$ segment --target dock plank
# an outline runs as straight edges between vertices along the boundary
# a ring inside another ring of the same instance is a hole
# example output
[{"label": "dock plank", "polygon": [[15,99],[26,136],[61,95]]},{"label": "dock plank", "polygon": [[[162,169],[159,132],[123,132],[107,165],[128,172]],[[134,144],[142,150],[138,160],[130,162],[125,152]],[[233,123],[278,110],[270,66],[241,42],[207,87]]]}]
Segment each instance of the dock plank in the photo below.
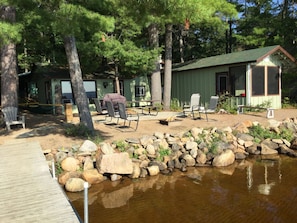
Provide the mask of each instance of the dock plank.
[{"label": "dock plank", "polygon": [[41,148],[39,142],[24,142],[13,144],[12,143],[6,144],[0,146],[0,155],[1,159],[0,166],[0,216],[1,222],[11,223],[10,222],[16,223],[20,222],[24,223],[41,222],[55,223],[64,222],[75,223],[80,221],[75,213],[64,192],[56,180],[52,178],[47,164]]}]

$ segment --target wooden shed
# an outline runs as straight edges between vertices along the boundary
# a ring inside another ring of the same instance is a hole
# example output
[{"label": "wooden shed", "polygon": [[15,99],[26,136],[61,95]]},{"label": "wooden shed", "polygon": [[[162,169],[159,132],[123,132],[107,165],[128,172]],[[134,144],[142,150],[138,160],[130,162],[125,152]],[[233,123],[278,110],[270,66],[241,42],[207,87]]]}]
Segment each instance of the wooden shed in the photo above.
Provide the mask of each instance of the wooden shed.
[{"label": "wooden shed", "polygon": [[198,60],[173,69],[172,80],[172,98],[178,99],[181,104],[189,102],[192,93],[201,93],[201,104],[207,103],[211,95],[218,95],[227,92],[235,98],[235,104],[242,105],[255,106],[266,103],[270,103],[271,107],[275,109],[281,108],[281,78],[286,68],[287,69],[296,67],[296,59],[280,46],[276,45],[266,47],[210,57]]}]

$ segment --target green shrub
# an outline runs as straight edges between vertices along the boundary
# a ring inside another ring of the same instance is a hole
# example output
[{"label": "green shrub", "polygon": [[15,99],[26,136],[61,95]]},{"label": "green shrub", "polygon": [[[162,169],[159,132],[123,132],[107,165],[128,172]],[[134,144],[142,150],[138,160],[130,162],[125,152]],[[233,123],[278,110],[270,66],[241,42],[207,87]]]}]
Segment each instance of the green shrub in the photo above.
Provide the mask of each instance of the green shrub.
[{"label": "green shrub", "polygon": [[116,142],[115,141],[116,148],[121,152],[125,152],[126,150],[128,145],[125,141],[121,140]]},{"label": "green shrub", "polygon": [[261,141],[268,138],[277,138],[277,134],[274,132],[270,131],[270,130],[263,127],[259,125],[253,125],[253,126],[249,128],[249,134],[254,137],[257,141]]},{"label": "green shrub", "polygon": [[163,161],[164,157],[169,155],[171,154],[171,150],[167,148],[168,149],[166,149],[162,147],[160,147],[158,151],[158,155],[156,159],[160,161]]},{"label": "green shrub", "polygon": [[93,136],[93,135],[92,131],[88,129],[86,125],[79,123],[81,124],[74,125],[76,124],[71,124],[67,125],[65,129],[65,133],[67,136],[80,137],[84,137],[88,138]]},{"label": "green shrub", "polygon": [[290,142],[292,139],[293,141],[294,135],[293,131],[287,128],[281,128],[280,131],[280,135],[279,133],[280,138],[288,140]]},{"label": "green shrub", "polygon": [[173,98],[171,101],[170,106],[170,110],[175,111],[180,111],[181,109],[180,105],[179,104],[179,100],[177,98]]},{"label": "green shrub", "polygon": [[225,94],[221,94],[219,98],[219,102],[218,105],[219,103],[218,107],[221,109],[225,109],[224,110],[231,114],[236,114],[237,112],[237,108],[235,104],[232,104],[232,96],[231,96],[226,93]]}]

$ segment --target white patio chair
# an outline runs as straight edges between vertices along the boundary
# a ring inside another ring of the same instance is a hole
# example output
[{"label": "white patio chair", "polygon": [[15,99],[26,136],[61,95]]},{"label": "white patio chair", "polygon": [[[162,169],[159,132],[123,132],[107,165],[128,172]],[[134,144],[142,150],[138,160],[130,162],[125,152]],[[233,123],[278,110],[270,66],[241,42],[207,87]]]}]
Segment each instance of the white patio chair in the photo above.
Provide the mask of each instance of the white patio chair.
[{"label": "white patio chair", "polygon": [[219,99],[219,96],[211,96],[209,104],[207,108],[203,107],[200,107],[199,112],[199,116],[201,119],[201,113],[204,113],[206,117],[206,118],[208,122],[208,115],[206,114],[215,113],[216,111]]},{"label": "white patio chair", "polygon": [[200,95],[199,93],[195,93],[191,95],[190,104],[191,105],[184,105],[183,108],[183,112],[185,117],[186,115],[186,113],[191,113],[193,118],[194,119],[195,119],[194,114],[195,110],[197,113],[199,110],[200,104],[199,106],[200,102]]}]

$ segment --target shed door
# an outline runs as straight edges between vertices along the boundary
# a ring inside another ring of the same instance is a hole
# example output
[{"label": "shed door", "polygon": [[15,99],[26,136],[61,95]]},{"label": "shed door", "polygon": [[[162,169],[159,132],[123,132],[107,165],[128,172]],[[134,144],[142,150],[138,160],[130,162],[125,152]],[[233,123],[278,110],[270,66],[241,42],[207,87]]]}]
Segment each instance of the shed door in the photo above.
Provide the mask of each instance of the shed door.
[{"label": "shed door", "polygon": [[226,91],[230,91],[229,86],[229,79],[228,74],[227,72],[224,72],[220,73],[216,73],[216,89],[217,95],[219,95],[228,92]]}]

